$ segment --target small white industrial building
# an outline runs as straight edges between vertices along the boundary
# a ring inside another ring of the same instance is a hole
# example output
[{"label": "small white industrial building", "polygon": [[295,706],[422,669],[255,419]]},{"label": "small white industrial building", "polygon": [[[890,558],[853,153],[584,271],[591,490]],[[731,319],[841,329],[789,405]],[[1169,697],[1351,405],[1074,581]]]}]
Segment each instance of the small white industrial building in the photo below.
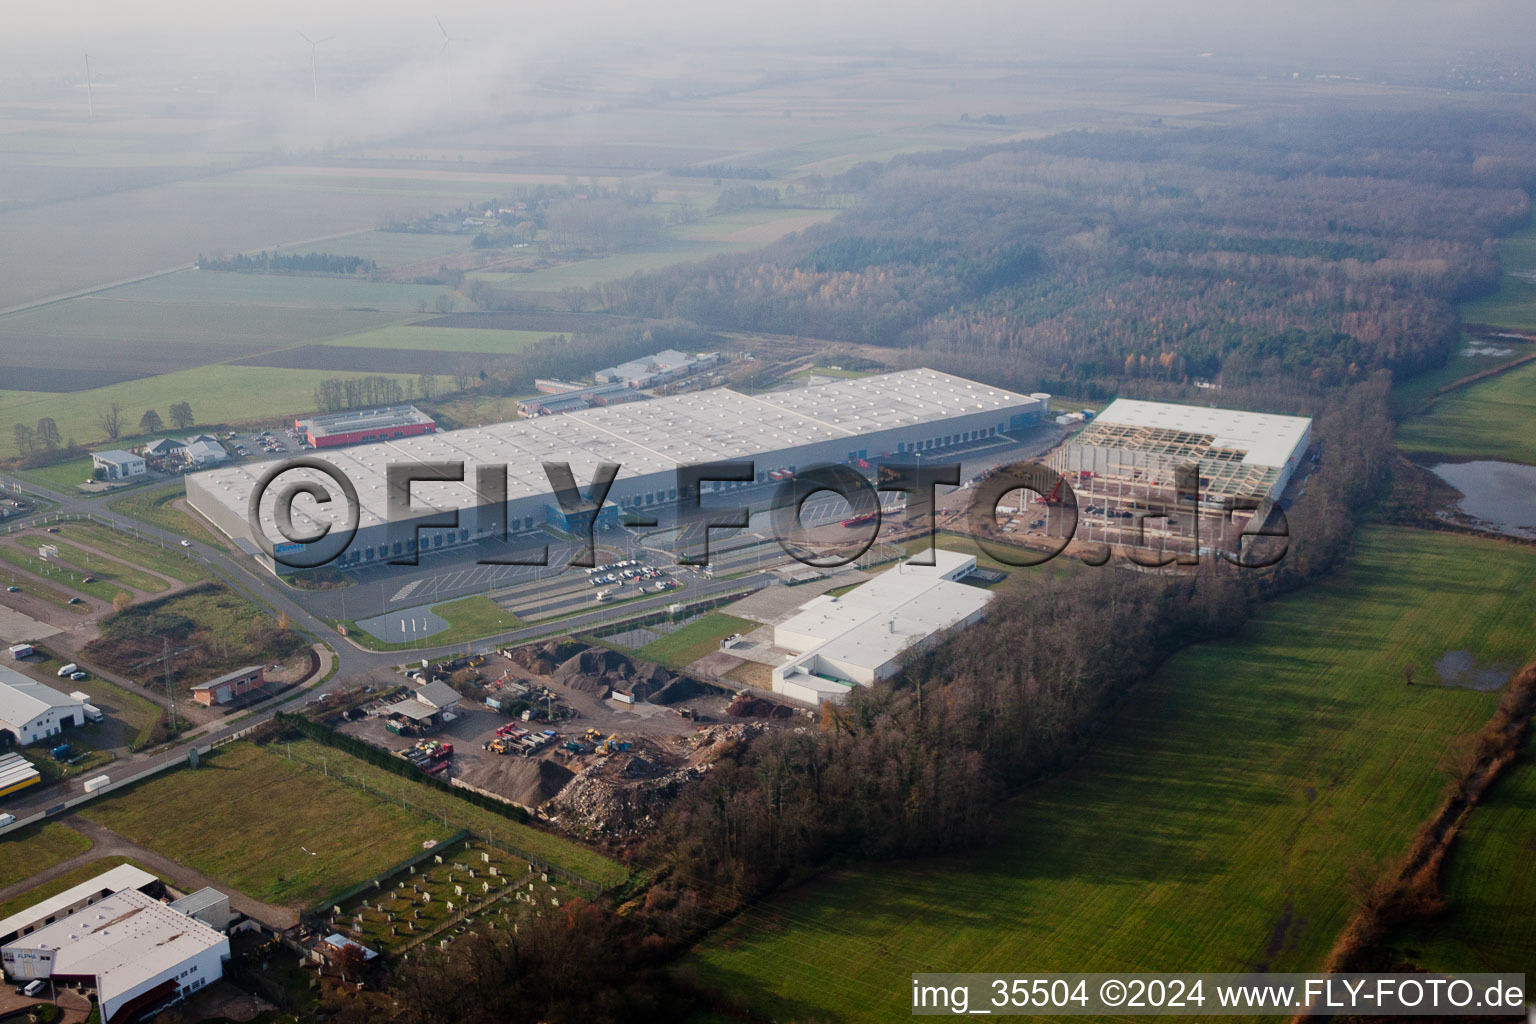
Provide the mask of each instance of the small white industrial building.
[{"label": "small white industrial building", "polygon": [[143,475],[146,471],[146,462],[144,458],[124,450],[107,450],[91,454],[94,469],[101,471],[106,480],[121,480]]},{"label": "small white industrial building", "polygon": [[0,664],[0,734],[9,733],[11,742],[24,745],[40,741],[56,735],[67,725],[84,725],[86,717],[85,703]]},{"label": "small white industrial building", "polygon": [[773,669],[773,692],[810,704],[842,700],[854,685],[870,685],[897,672],[904,652],[936,643],[947,631],[977,623],[994,595],[985,590],[959,582],[976,568],[976,557],[940,549],[936,550],[933,567],[903,562],[841,596],[822,595],[806,602],[798,613],[774,627],[774,645],[793,652],[793,657]]},{"label": "small white industrial building", "polygon": [[55,986],[65,986],[96,995],[104,1024],[133,1020],[218,980],[230,955],[229,941],[223,933],[136,889],[125,889],[73,914],[0,947],[0,959],[10,980],[50,979]]}]

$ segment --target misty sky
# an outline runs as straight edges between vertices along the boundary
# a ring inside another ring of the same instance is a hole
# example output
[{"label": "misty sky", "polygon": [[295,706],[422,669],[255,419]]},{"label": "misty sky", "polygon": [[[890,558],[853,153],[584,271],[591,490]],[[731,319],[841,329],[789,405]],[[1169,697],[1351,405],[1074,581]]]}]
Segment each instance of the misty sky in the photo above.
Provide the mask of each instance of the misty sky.
[{"label": "misty sky", "polygon": [[221,2],[202,0],[64,0],[58,3],[12,4],[0,48],[142,46],[180,44],[256,49],[293,38],[294,31],[425,48],[440,44],[434,14],[458,37],[565,44],[591,30],[610,37],[674,38],[689,46],[705,40],[809,45],[860,42],[873,46],[961,47],[1030,53],[1065,43],[1086,47],[1132,43],[1203,51],[1220,47],[1251,52],[1280,47],[1333,51],[1342,46],[1390,53],[1394,48],[1432,45],[1520,47],[1536,35],[1536,5],[1527,0],[1295,0],[1284,3],[1199,0],[1049,0],[777,0],[745,3],[716,0],[567,0],[554,4],[511,4],[497,0],[276,0]]}]

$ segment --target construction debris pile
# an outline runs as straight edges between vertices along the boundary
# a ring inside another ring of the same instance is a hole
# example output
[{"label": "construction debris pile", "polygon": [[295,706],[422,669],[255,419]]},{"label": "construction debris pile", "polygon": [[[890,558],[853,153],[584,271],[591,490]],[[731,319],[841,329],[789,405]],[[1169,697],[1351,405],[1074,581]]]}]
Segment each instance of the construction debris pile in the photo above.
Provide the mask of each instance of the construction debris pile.
[{"label": "construction debris pile", "polygon": [[759,723],[708,726],[682,741],[685,755],[669,754],[654,743],[640,739],[631,748],[603,758],[584,769],[542,809],[552,821],[575,834],[628,839],[656,828],[665,810],[686,785],[708,773],[723,751],[762,733],[765,727]]}]

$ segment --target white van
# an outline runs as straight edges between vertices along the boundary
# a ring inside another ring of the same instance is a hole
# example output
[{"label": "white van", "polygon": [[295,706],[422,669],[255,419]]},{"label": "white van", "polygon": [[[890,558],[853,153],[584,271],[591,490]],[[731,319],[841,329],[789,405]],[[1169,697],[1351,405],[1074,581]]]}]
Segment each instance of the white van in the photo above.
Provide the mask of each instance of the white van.
[{"label": "white van", "polygon": [[23,995],[30,997],[34,997],[41,993],[45,987],[45,979],[35,979],[23,989]]},{"label": "white van", "polygon": [[68,676],[79,670],[79,666],[74,663],[68,663],[62,667],[57,671],[56,675],[61,678]]}]

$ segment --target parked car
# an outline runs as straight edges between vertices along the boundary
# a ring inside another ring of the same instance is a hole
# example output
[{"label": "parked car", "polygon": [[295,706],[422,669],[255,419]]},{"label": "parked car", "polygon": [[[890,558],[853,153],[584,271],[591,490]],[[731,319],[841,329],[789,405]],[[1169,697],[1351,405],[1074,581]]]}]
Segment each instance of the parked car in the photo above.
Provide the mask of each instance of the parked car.
[{"label": "parked car", "polygon": [[11,585],[7,587],[7,592],[11,593],[15,593],[20,591],[20,586]]},{"label": "parked car", "polygon": [[82,670],[71,673],[69,678],[74,681],[79,681],[89,679],[89,673]]},{"label": "parked car", "polygon": [[83,603],[82,599],[78,597],[71,597],[68,602],[68,604],[73,605],[77,605]]}]

